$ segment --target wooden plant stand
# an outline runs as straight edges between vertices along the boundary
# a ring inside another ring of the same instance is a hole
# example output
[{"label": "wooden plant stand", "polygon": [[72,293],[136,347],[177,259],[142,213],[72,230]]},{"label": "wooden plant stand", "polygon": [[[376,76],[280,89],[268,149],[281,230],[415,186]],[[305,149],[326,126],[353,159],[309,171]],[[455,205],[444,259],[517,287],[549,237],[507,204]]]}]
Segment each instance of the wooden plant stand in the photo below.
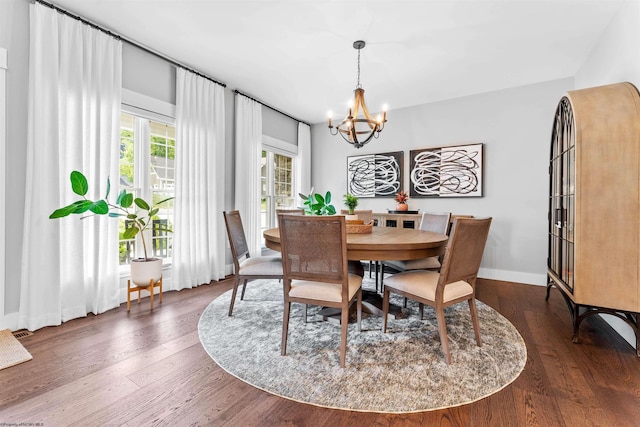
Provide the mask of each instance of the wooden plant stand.
[{"label": "wooden plant stand", "polygon": [[127,311],[131,310],[130,309],[130,303],[131,293],[138,292],[138,304],[140,304],[140,300],[141,298],[140,293],[143,289],[150,293],[150,309],[153,310],[154,306],[154,288],[159,287],[160,291],[159,293],[160,303],[162,303],[162,277],[157,281],[153,282],[155,281],[151,278],[148,286],[131,286],[131,280],[128,280],[127,287]]}]

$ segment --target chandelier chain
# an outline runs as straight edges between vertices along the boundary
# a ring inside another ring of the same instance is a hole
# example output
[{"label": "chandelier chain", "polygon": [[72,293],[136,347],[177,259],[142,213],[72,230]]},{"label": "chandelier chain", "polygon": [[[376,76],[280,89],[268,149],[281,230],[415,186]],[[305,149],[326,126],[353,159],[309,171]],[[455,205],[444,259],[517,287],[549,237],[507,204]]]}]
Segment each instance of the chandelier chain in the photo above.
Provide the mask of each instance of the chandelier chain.
[{"label": "chandelier chain", "polygon": [[360,54],[361,50],[362,49],[358,48],[358,54],[357,73],[357,84],[356,88],[360,88],[362,87],[360,83]]}]

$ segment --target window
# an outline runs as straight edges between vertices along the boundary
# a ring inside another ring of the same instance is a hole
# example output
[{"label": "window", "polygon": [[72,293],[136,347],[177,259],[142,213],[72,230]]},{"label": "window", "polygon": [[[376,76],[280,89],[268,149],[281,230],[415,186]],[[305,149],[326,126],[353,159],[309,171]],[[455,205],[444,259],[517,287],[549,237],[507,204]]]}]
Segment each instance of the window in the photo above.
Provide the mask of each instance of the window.
[{"label": "window", "polygon": [[[155,204],[160,201],[174,196],[174,184],[175,126],[122,112],[121,121],[120,160],[120,187]],[[150,257],[163,258],[167,264],[172,255],[172,234],[161,229],[166,228],[173,229],[173,200],[160,205],[158,214],[152,218],[152,226],[146,232],[145,239],[150,246],[146,250]],[[126,219],[121,219],[120,229],[119,252],[120,264],[128,264],[131,259],[141,256],[142,248],[136,247],[140,242],[133,239],[123,239],[122,235],[125,227]]]},{"label": "window", "polygon": [[280,154],[272,151],[264,150],[262,152],[261,177],[261,231],[271,228],[277,227],[276,209],[290,209],[295,208],[294,169],[294,158],[284,154]]}]

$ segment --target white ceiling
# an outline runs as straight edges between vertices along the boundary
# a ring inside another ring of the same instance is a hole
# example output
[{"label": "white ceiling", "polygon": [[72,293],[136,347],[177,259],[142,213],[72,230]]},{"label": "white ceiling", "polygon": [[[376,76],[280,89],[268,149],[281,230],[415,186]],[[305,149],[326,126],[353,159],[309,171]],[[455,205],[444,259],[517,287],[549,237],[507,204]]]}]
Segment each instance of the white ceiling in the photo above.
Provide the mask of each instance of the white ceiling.
[{"label": "white ceiling", "polygon": [[391,119],[394,109],[571,76],[575,74],[625,0],[345,0],[339,1],[294,0],[52,0],[59,6],[187,65],[308,123],[323,122],[329,109],[338,117],[346,113],[346,103],[356,85],[358,52],[352,47],[353,41],[361,39],[368,43],[361,53],[361,83],[366,92],[365,98],[370,111],[377,112],[384,103],[389,105]]}]

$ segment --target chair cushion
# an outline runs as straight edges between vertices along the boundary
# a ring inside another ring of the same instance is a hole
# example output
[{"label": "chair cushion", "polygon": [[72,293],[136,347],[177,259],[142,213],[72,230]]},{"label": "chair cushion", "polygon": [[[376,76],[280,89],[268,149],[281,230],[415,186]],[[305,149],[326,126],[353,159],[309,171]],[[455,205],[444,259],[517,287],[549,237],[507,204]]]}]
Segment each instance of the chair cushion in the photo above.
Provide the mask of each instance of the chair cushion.
[{"label": "chair cushion", "polygon": [[383,262],[384,264],[392,267],[397,269],[401,271],[407,270],[434,269],[439,269],[441,265],[437,257],[430,257],[428,258],[418,259],[414,260],[398,261],[392,260]]},{"label": "chair cushion", "polygon": [[[342,285],[337,283],[330,283],[313,281],[297,280],[292,280],[291,287],[289,294],[290,297],[316,300],[332,302],[342,302]],[[348,274],[348,297],[350,301],[360,288],[362,284],[362,278],[354,274]]]},{"label": "chair cushion", "polygon": [[[440,273],[432,271],[418,270],[400,273],[385,279],[385,287],[402,291],[430,301],[435,301],[436,289]],[[445,286],[443,300],[445,303],[459,298],[473,294],[473,289],[471,285],[463,280],[450,283]]]},{"label": "chair cushion", "polygon": [[240,275],[271,276],[277,276],[281,277],[283,274],[282,260],[281,256],[265,257],[258,256],[260,257],[253,257],[245,259],[244,261],[240,263],[240,268],[238,274]]}]

